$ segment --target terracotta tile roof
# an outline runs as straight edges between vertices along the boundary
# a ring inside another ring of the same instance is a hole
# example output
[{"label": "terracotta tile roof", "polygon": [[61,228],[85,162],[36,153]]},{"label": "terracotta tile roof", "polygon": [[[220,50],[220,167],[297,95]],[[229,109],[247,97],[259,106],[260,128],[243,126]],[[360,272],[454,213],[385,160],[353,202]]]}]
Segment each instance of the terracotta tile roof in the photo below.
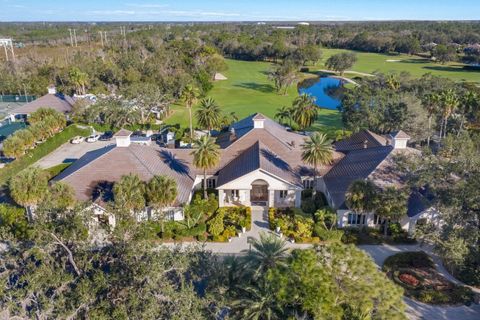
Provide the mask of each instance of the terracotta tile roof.
[{"label": "terracotta tile roof", "polygon": [[31,102],[14,109],[10,112],[13,114],[30,114],[36,111],[40,108],[50,108],[62,113],[67,113],[71,112],[73,104],[75,103],[75,99],[71,97],[60,94],[47,94]]}]

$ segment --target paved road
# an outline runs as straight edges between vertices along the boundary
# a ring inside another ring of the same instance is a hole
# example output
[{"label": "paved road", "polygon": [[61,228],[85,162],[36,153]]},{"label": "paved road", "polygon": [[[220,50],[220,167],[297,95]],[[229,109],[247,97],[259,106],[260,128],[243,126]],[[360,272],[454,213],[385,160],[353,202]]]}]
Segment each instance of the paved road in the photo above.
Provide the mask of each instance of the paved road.
[{"label": "paved road", "polygon": [[[405,301],[407,305],[407,314],[410,319],[415,320],[419,319],[424,320],[448,320],[452,319],[459,320],[476,320],[480,319],[480,305],[476,304],[469,306],[447,307],[436,306],[428,305],[405,297]],[[437,269],[441,275],[453,282],[459,284],[460,282],[448,273],[446,269],[443,266],[440,259],[431,252],[431,247],[421,247],[418,245],[400,245],[396,246],[388,245],[361,245],[359,247],[369,253],[379,268],[380,269],[388,256],[401,252],[410,251],[426,251],[433,259]],[[471,288],[478,292],[479,292],[479,289]]]},{"label": "paved road", "polygon": [[51,153],[39,160],[36,164],[37,165],[42,168],[49,168],[58,165],[62,163],[72,162],[78,159],[88,152],[94,150],[102,148],[113,143],[113,141],[96,141],[98,142],[91,143],[83,142],[79,144],[72,144],[68,142],[64,144]]}]

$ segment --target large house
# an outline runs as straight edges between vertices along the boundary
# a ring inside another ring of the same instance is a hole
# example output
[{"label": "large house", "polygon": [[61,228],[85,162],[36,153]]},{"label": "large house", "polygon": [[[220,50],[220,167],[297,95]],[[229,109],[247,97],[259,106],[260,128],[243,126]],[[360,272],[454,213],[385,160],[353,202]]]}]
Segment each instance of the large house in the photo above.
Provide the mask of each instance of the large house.
[{"label": "large house", "polygon": [[[292,132],[259,112],[231,125],[228,131],[220,133],[215,139],[220,148],[220,164],[207,172],[207,186],[218,191],[219,206],[239,206],[300,207],[302,190],[313,187],[313,168],[302,161],[302,146],[307,136]],[[175,203],[168,209],[170,217],[176,220],[183,219],[182,206],[190,202],[194,191],[202,187],[203,171],[194,167],[192,162],[193,158],[191,149],[164,148],[157,145],[140,144],[131,138],[131,131],[121,130],[115,136],[116,143],[88,153],[62,172],[56,179],[70,184],[74,189],[79,200],[93,201],[98,208],[105,207],[104,203],[112,198],[111,188],[114,182],[119,180],[123,175],[134,173],[146,181],[156,175],[164,175],[173,178],[177,182],[178,193]],[[319,173],[318,189],[324,193],[331,207],[338,211],[340,226],[372,223],[373,217],[359,217],[345,206],[345,194],[350,184],[357,179],[374,179],[378,182],[392,180],[398,181],[398,177],[386,173],[392,165],[392,155],[402,152],[416,152],[407,147],[408,136],[402,131],[383,137],[368,131],[361,131],[347,139],[334,143],[333,163],[321,168]]]}]

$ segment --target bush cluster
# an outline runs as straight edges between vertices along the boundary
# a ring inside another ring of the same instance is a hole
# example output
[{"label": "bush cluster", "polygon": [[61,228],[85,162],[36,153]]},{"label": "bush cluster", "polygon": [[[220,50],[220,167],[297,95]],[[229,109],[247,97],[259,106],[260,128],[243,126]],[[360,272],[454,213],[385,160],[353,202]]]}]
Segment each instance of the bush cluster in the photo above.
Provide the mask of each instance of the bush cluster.
[{"label": "bush cluster", "polygon": [[16,132],[5,140],[3,144],[3,152],[5,156],[13,158],[18,158],[24,155],[29,150],[34,148],[38,144],[53,136],[65,128],[66,124],[66,120],[64,115],[52,109],[40,108],[36,112],[32,113],[29,119],[30,126],[28,128],[20,130]]}]

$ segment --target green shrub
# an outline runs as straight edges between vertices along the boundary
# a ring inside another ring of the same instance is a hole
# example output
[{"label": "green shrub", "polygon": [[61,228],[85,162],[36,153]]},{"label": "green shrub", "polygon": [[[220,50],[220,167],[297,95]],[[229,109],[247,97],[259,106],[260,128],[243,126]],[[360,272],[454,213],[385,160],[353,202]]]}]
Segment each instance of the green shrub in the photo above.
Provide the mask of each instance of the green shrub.
[{"label": "green shrub", "polygon": [[435,267],[434,263],[432,259],[429,255],[422,251],[416,252],[404,252],[388,257],[385,261],[383,267],[383,271],[388,272],[402,268],[433,268]]},{"label": "green shrub", "polygon": [[311,199],[306,199],[302,201],[301,205],[301,209],[306,213],[312,214],[316,211],[316,207],[314,201]]},{"label": "green shrub", "polygon": [[165,231],[160,233],[160,235],[161,239],[168,240],[173,238],[173,233],[169,230],[165,230]]},{"label": "green shrub", "polygon": [[359,241],[358,230],[352,229],[345,229],[344,232],[343,237],[342,235],[341,241],[346,244],[358,244]]},{"label": "green shrub", "polygon": [[203,242],[204,242],[208,239],[207,238],[204,234],[201,234],[197,235],[197,240]]},{"label": "green shrub", "polygon": [[25,240],[30,238],[32,234],[32,229],[27,220],[24,208],[20,208],[6,204],[0,204],[0,238],[6,239],[7,238],[14,238],[18,240]]},{"label": "green shrub", "polygon": [[208,222],[208,231],[211,235],[216,236],[220,235],[223,232],[224,228],[224,211],[220,210],[219,210],[215,216]]},{"label": "green shrub", "polygon": [[426,289],[428,290],[423,290],[419,293],[417,297],[419,301],[430,304],[445,304],[450,302],[450,298],[446,292],[434,290],[435,289]]},{"label": "green shrub", "polygon": [[329,230],[323,229],[325,228],[320,229],[316,227],[314,232],[319,239],[323,241],[334,242],[341,242],[344,235],[344,232],[341,230]]},{"label": "green shrub", "polygon": [[217,235],[219,236],[213,236],[212,239],[214,242],[228,242],[228,238],[226,238],[226,237],[222,235]]},{"label": "green shrub", "polygon": [[396,223],[390,223],[388,226],[389,231],[392,236],[396,236],[400,235],[404,233],[404,231],[401,226],[398,222],[394,222]]},{"label": "green shrub", "polygon": [[467,305],[474,301],[474,297],[475,295],[473,291],[469,288],[464,286],[456,286],[451,290],[450,294],[451,302],[454,303],[458,303],[467,304]]},{"label": "green shrub", "polygon": [[230,225],[223,231],[222,236],[223,236],[228,239],[228,238],[232,238],[236,236],[237,232],[235,227],[231,225]]}]

